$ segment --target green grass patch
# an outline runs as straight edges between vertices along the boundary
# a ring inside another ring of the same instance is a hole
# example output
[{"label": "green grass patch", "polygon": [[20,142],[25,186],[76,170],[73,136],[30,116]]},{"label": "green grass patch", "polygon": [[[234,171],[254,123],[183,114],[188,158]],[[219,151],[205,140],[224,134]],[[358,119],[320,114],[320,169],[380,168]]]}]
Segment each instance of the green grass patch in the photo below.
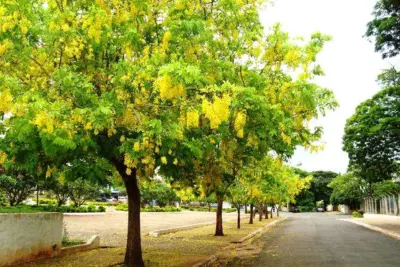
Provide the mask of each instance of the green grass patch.
[{"label": "green grass patch", "polygon": [[[191,266],[205,259],[219,251],[226,250],[228,254],[231,249],[226,247],[232,246],[231,241],[236,241],[264,226],[277,218],[261,221],[255,220],[253,225],[248,224],[248,219],[244,219],[240,230],[236,229],[236,222],[233,221],[224,223],[224,229],[225,237],[214,237],[215,226],[212,225],[165,235],[157,238],[148,236],[142,237],[143,256],[146,266],[165,266],[178,267]],[[41,261],[20,265],[20,267],[63,267],[67,266],[80,267],[94,267],[119,266],[118,264],[122,263],[124,258],[125,248],[105,248],[82,252],[59,258],[47,259]]]},{"label": "green grass patch", "polygon": [[63,206],[59,207],[52,205],[41,205],[37,206],[25,205],[18,205],[20,206],[6,207],[0,207],[0,213],[27,213],[50,212],[54,212],[71,213],[75,213],[98,212],[105,212],[105,207],[101,206],[96,207],[94,206],[89,206],[87,207],[83,206],[79,207],[69,206]]}]

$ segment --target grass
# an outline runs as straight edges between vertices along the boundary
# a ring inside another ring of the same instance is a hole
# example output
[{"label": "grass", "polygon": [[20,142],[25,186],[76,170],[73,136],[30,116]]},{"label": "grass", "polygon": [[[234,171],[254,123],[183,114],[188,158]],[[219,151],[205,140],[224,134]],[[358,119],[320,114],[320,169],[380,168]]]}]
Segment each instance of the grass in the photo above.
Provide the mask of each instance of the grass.
[{"label": "grass", "polygon": [[[224,230],[225,236],[221,237],[214,237],[215,226],[213,225],[202,227],[161,236],[157,238],[148,236],[142,237],[143,255],[146,266],[174,266],[178,267],[191,266],[226,248],[227,252],[230,252],[228,246],[233,246],[230,242],[238,240],[271,222],[277,218],[260,221],[256,218],[253,225],[248,224],[248,220],[243,220],[242,226],[240,230],[236,229],[236,221],[224,222]],[[124,257],[125,248],[103,248],[90,251],[69,255],[64,257],[44,260],[33,263],[22,264],[21,267],[93,267],[118,266],[123,261]]]},{"label": "grass", "polygon": [[66,247],[80,245],[85,243],[84,241],[80,240],[62,240],[62,247]]},{"label": "grass", "polygon": [[32,205],[18,205],[20,206],[0,207],[0,213],[28,213],[49,212],[104,212],[105,208],[102,206],[97,207],[93,206],[87,207],[82,206],[77,208],[72,206],[63,206],[59,207],[51,205],[38,205],[40,206]]}]

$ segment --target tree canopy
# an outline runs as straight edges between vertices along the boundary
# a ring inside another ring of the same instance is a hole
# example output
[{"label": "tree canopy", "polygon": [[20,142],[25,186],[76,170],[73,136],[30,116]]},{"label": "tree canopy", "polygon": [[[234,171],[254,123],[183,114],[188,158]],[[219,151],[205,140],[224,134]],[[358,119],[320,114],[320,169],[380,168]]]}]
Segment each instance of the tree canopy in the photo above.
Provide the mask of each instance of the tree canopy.
[{"label": "tree canopy", "polygon": [[348,119],[345,128],[345,134],[343,138],[344,150],[348,153],[350,160],[350,168],[362,178],[370,183],[395,178],[399,173],[400,149],[400,86],[395,86],[384,89],[368,100],[362,103],[358,106],[354,115]]},{"label": "tree canopy", "polygon": [[366,35],[369,37],[375,37],[375,50],[382,53],[383,58],[392,57],[397,56],[400,52],[400,0],[379,0],[375,6],[373,14],[374,18],[370,23],[369,21]]},{"label": "tree canopy", "polygon": [[127,266],[142,266],[140,223],[140,183],[153,176],[156,168],[160,167],[160,173],[170,176],[176,181],[185,180],[195,181],[219,192],[232,181],[237,170],[251,158],[261,160],[269,153],[274,153],[285,159],[291,156],[298,145],[314,150],[313,142],[321,136],[322,128],[309,128],[309,121],[338,106],[331,91],[316,84],[314,78],[324,73],[316,61],[318,54],[330,37],[315,32],[309,39],[294,40],[277,25],[268,33],[264,31],[258,16],[258,9],[264,1],[231,1],[221,0],[204,3],[199,1],[58,0],[10,1],[0,0],[0,112],[11,112],[12,117],[6,120],[0,155],[0,164],[28,167],[30,172],[44,176],[56,175],[63,170],[72,170],[78,178],[104,179],[106,170],[116,169],[126,186],[129,203],[128,238],[125,262]]}]

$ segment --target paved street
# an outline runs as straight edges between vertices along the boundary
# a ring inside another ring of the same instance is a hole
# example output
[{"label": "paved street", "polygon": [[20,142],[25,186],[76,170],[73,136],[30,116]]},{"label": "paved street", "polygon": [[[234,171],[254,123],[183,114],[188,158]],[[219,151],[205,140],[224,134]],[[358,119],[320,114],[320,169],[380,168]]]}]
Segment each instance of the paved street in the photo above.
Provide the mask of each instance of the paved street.
[{"label": "paved street", "polygon": [[349,218],[348,216],[340,215],[330,215],[323,213],[302,213],[298,214],[281,214],[284,216],[291,216],[285,221],[270,231],[266,233],[255,243],[262,247],[262,251],[256,258],[250,259],[244,259],[240,262],[230,263],[229,266],[249,266],[264,267],[271,266],[275,267],[284,266],[291,266],[295,267],[306,266],[377,266],[400,266],[400,241],[388,237],[351,223],[338,220],[336,219]]}]

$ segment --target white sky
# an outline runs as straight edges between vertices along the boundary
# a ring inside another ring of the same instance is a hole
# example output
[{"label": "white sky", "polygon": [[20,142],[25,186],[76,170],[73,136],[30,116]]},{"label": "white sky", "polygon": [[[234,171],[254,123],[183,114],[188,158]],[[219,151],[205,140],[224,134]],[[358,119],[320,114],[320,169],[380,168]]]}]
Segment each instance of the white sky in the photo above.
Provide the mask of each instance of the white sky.
[{"label": "white sky", "polygon": [[333,90],[340,105],[338,109],[330,113],[325,117],[317,120],[317,125],[324,126],[324,134],[321,140],[326,143],[324,151],[311,154],[302,149],[298,149],[291,161],[292,165],[301,164],[301,168],[309,171],[318,170],[329,170],[345,173],[348,163],[348,154],[342,151],[342,138],[346,121],[354,112],[357,105],[375,94],[380,88],[376,81],[377,76],[383,69],[388,67],[389,61],[383,61],[380,54],[374,52],[374,45],[365,38],[366,25],[372,18],[371,12],[377,0],[274,0],[274,4],[268,6],[260,15],[264,25],[268,27],[278,22],[282,23],[282,28],[293,36],[309,36],[314,32],[319,31],[333,37],[333,41],[329,42],[319,56],[318,60],[325,72],[325,76],[317,80],[318,84]]}]

